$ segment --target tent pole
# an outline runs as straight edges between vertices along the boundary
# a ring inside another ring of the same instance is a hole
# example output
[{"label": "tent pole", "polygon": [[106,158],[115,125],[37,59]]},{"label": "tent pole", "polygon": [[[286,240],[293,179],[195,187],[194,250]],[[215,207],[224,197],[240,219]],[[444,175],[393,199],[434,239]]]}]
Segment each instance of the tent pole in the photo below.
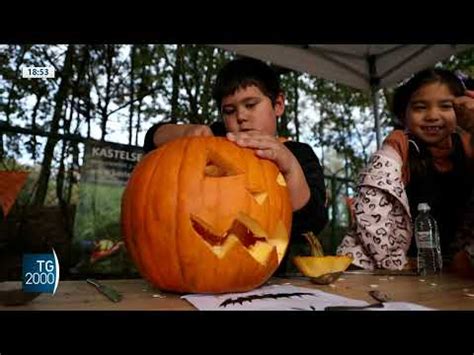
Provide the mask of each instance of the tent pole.
[{"label": "tent pole", "polygon": [[377,148],[378,150],[381,146],[381,135],[380,122],[379,109],[378,111],[379,103],[379,99],[378,90],[376,86],[372,86],[371,89],[372,94],[373,110],[374,117],[375,123],[375,129]]},{"label": "tent pole", "polygon": [[377,151],[381,146],[380,118],[378,109],[379,107],[379,98],[378,93],[379,89],[380,79],[378,76],[376,62],[377,59],[375,55],[367,55],[367,62],[369,70],[369,78],[372,97],[373,109],[375,125],[376,142],[377,146]]}]

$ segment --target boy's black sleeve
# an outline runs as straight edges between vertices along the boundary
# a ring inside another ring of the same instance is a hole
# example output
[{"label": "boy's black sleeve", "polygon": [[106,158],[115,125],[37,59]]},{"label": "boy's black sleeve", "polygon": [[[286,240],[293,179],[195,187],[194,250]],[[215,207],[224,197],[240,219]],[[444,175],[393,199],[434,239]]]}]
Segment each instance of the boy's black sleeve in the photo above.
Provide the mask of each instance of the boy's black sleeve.
[{"label": "boy's black sleeve", "polygon": [[300,235],[305,232],[311,231],[317,235],[321,232],[328,222],[328,212],[326,204],[326,187],[325,187],[323,170],[317,157],[313,150],[309,145],[303,143],[290,141],[283,144],[293,153],[302,168],[311,193],[310,198],[306,205],[293,213],[292,235]]},{"label": "boy's black sleeve", "polygon": [[156,124],[149,128],[145,135],[144,141],[143,148],[145,154],[155,149],[156,147],[153,140],[154,135],[157,129],[161,127],[161,126],[171,122],[161,122],[157,124]]},{"label": "boy's black sleeve", "polygon": [[165,121],[156,124],[149,128],[145,135],[143,149],[145,154],[155,149],[156,149],[153,138],[154,138],[154,135],[157,130],[157,129],[166,124],[173,123],[170,121]]}]

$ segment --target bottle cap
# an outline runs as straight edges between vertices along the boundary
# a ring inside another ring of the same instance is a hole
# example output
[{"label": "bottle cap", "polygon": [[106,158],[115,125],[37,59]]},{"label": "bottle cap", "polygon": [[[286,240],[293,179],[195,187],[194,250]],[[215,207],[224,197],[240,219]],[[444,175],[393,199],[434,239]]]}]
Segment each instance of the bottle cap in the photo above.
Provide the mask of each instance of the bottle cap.
[{"label": "bottle cap", "polygon": [[417,208],[418,211],[422,211],[427,212],[425,211],[430,211],[430,207],[429,204],[425,203],[419,203],[417,207]]}]

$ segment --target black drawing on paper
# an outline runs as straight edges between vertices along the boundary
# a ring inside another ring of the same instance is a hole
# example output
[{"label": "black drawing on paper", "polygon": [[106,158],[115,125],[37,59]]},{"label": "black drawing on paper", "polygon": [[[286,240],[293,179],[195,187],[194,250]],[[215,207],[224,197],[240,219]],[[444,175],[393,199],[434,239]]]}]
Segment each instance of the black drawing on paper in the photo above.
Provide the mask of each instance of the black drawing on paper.
[{"label": "black drawing on paper", "polygon": [[270,299],[289,298],[293,297],[312,296],[317,296],[313,293],[299,292],[295,292],[291,293],[271,293],[259,294],[242,297],[238,297],[234,299],[230,298],[223,301],[218,307],[225,307],[229,305],[239,304],[241,305],[246,302],[250,303],[255,300]]}]

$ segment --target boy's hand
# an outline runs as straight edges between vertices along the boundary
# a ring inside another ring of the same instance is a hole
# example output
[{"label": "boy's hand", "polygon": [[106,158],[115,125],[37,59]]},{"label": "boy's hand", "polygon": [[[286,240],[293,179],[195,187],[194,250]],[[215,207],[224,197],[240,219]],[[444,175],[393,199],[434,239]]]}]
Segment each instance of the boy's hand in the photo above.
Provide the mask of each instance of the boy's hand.
[{"label": "boy's hand", "polygon": [[282,174],[285,175],[289,174],[294,167],[298,163],[296,159],[289,149],[284,146],[276,137],[256,131],[247,131],[245,132],[237,132],[227,133],[227,138],[231,141],[242,147],[254,149],[257,156],[261,158],[270,160],[275,162]]},{"label": "boy's hand", "polygon": [[466,91],[464,96],[454,98],[454,107],[456,114],[457,123],[460,127],[469,132],[474,133],[474,91]]},{"label": "boy's hand", "polygon": [[227,133],[227,138],[231,141],[242,147],[250,148],[255,150],[257,156],[275,162],[285,179],[290,195],[293,211],[298,210],[306,205],[310,198],[310,190],[302,169],[298,161],[291,151],[281,142],[276,137],[257,131],[247,131],[245,132],[239,132]]}]

